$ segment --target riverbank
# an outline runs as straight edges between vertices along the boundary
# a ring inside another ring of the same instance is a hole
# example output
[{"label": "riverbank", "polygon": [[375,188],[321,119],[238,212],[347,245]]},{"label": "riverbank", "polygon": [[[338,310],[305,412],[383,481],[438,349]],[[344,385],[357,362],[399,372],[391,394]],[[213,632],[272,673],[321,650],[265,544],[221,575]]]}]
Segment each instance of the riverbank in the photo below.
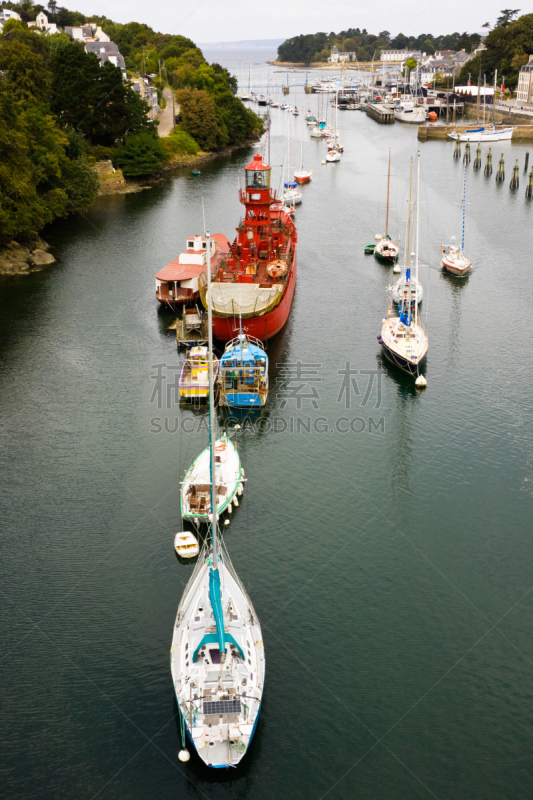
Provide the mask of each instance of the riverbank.
[{"label": "riverbank", "polygon": [[[162,166],[161,172],[139,179],[125,178],[121,170],[114,168],[111,161],[97,162],[95,166],[100,182],[98,197],[113,195],[138,193],[152,188],[167,177],[167,173],[187,168],[192,169],[218,158],[226,157],[237,150],[250,147],[260,140],[256,137],[244,142],[228,146],[218,151],[208,152],[200,151],[195,155],[174,156]],[[48,252],[49,246],[39,235],[23,242],[14,241],[0,248],[0,275],[24,275],[41,270],[46,266],[53,264],[57,260]]]}]

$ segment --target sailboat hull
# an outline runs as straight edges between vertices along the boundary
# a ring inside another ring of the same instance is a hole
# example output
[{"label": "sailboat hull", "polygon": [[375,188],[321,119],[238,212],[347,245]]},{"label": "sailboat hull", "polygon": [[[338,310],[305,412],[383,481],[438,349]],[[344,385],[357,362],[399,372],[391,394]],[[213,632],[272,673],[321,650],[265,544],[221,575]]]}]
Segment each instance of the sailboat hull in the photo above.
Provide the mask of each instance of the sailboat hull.
[{"label": "sailboat hull", "polygon": [[418,375],[420,365],[424,363],[426,359],[426,354],[417,362],[411,362],[392,350],[383,342],[381,342],[382,351],[386,358],[393,364],[405,372],[411,375]]}]

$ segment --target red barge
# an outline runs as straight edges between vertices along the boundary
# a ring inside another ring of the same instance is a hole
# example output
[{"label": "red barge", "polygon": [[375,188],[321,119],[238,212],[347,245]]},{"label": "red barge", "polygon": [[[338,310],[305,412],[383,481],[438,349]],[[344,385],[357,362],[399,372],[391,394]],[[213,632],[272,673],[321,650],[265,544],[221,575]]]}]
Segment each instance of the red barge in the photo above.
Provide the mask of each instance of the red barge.
[{"label": "red barge", "polygon": [[[213,333],[219,340],[228,341],[238,336],[241,324],[243,332],[263,341],[273,336],[284,326],[290,311],[296,283],[297,261],[297,233],[291,211],[276,199],[276,191],[270,188],[271,168],[258,153],[245,168],[245,189],[240,191],[240,201],[245,207],[245,215],[237,229],[237,235],[218,265],[211,284]],[[207,308],[207,288],[205,271],[199,278],[199,291],[203,304]]]}]

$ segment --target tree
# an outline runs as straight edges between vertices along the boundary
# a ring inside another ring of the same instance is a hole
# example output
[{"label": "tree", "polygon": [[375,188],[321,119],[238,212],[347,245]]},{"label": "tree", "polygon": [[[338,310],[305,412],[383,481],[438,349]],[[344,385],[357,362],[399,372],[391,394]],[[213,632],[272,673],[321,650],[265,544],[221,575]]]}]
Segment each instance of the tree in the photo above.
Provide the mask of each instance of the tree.
[{"label": "tree", "polygon": [[[0,51],[0,72],[6,72],[10,90],[16,98],[24,102],[30,101],[35,103],[44,102],[48,100],[51,81],[49,72],[46,68],[44,58],[33,52],[25,43],[15,39],[3,42]],[[30,33],[30,37],[36,35]]]},{"label": "tree", "polygon": [[500,12],[500,15],[497,19],[496,23],[496,27],[505,28],[512,22],[515,21],[520,9],[513,10],[509,9],[505,9]]},{"label": "tree", "polygon": [[414,58],[410,58],[405,61],[403,71],[404,76],[408,70],[411,71],[417,67],[417,62]]},{"label": "tree", "polygon": [[523,57],[533,53],[533,13],[522,16],[505,27],[500,26],[496,27],[489,33],[484,42],[486,49],[465,65],[462,69],[458,81],[466,82],[469,72],[475,75],[479,70],[480,60],[482,65],[482,72],[492,76],[497,68],[500,75],[505,74],[507,85],[514,89],[518,81],[518,75],[520,66],[519,59],[515,60],[517,56]]},{"label": "tree", "polygon": [[23,22],[19,20],[14,18],[10,18],[4,23],[2,33],[4,35],[14,30],[25,30],[27,26]]},{"label": "tree", "polygon": [[176,94],[180,107],[180,113],[182,117],[182,128],[191,135],[203,150],[210,151],[215,150],[219,144],[219,121],[217,117],[215,104],[213,99],[205,90],[191,89],[181,89]]},{"label": "tree", "polygon": [[111,147],[127,135],[147,131],[150,126],[146,115],[147,105],[123,80],[120,70],[108,61],[101,67],[98,58],[93,54],[85,53],[83,47],[71,41],[56,48],[50,55],[50,66],[52,74],[51,107],[64,128],[75,128],[85,135],[92,143]]},{"label": "tree", "polygon": [[126,137],[124,145],[118,149],[116,156],[117,163],[122,169],[124,175],[134,177],[153,174],[160,171],[162,162],[168,157],[157,136],[146,133],[140,133]]}]

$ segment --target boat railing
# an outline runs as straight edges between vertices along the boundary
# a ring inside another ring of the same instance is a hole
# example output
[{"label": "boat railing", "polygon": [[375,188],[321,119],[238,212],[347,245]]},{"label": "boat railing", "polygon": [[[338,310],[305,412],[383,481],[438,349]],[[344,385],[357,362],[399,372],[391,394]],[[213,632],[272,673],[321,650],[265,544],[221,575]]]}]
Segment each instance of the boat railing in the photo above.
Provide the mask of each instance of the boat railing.
[{"label": "boat railing", "polygon": [[[250,343],[255,345],[264,350],[264,344],[258,339],[248,334],[245,334],[246,340]],[[240,338],[236,337],[228,342],[225,349],[228,350],[232,347],[234,347],[240,343]]]}]

